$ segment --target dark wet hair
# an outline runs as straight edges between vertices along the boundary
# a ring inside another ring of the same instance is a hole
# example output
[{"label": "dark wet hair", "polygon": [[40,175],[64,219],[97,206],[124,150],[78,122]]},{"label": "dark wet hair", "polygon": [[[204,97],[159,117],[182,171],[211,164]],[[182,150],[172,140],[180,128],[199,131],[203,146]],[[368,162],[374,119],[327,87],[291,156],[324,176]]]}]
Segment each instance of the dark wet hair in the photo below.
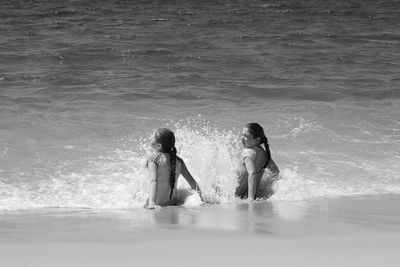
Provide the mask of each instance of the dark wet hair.
[{"label": "dark wet hair", "polygon": [[244,126],[249,130],[249,131],[253,138],[260,138],[260,144],[264,144],[265,149],[267,153],[267,158],[266,162],[263,167],[265,169],[269,163],[271,159],[271,155],[270,151],[267,137],[265,135],[263,127],[257,123],[249,123]]},{"label": "dark wet hair", "polygon": [[177,151],[175,147],[175,137],[174,133],[170,130],[166,128],[162,128],[157,130],[155,134],[155,141],[161,145],[161,152],[169,154],[170,156],[171,171],[170,172],[170,184],[171,190],[170,195],[170,199],[172,198],[173,190],[175,185],[176,179],[176,169]]}]

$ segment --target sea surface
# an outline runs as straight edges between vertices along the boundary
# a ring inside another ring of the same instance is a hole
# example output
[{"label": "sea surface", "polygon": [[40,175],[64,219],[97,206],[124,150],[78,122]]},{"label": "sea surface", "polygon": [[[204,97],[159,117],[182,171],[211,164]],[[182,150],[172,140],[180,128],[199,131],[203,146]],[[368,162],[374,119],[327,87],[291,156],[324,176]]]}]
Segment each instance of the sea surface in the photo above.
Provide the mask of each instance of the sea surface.
[{"label": "sea surface", "polygon": [[[144,161],[149,152],[149,139],[158,127],[169,127],[176,132],[178,153],[184,160],[210,202],[227,203],[238,201],[233,196],[235,181],[234,169],[241,148],[238,138],[244,124],[255,121],[264,126],[274,158],[283,176],[274,186],[275,193],[269,201],[310,200],[323,197],[333,198],[358,195],[400,194],[400,2],[379,0],[310,0],[306,1],[290,0],[156,0],[152,1],[0,0],[0,210],[32,209],[53,207],[107,209],[129,209],[141,207],[148,196],[149,186]],[[180,181],[179,187],[189,187],[184,181]]]}]

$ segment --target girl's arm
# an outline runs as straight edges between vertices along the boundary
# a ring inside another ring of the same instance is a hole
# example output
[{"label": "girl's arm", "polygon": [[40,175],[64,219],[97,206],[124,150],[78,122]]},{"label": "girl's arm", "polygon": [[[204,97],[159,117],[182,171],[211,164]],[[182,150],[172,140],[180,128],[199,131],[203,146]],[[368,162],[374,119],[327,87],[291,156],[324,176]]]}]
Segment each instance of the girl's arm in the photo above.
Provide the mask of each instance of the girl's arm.
[{"label": "girl's arm", "polygon": [[248,198],[249,200],[253,200],[255,199],[256,187],[256,181],[255,166],[254,161],[253,159],[249,157],[245,157],[244,160],[246,169],[248,173]]},{"label": "girl's arm", "polygon": [[198,184],[192,176],[188,170],[183,160],[182,161],[181,174],[189,184],[190,186],[193,190],[197,191],[202,201],[204,202],[200,188]]},{"label": "girl's arm", "polygon": [[149,175],[150,181],[150,194],[149,203],[147,207],[149,209],[153,209],[157,207],[156,203],[157,185],[157,165],[153,162],[148,162]]}]

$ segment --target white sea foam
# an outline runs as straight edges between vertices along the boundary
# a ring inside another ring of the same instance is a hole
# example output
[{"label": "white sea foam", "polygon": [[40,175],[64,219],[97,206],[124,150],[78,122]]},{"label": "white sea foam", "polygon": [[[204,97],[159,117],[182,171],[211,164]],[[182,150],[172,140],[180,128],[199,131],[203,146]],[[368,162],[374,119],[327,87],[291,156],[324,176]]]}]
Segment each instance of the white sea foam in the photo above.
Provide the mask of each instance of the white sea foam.
[{"label": "white sea foam", "polygon": [[[12,183],[0,182],[0,209],[23,209],[55,207],[107,209],[129,209],[142,207],[148,197],[149,189],[145,159],[150,152],[149,148],[150,136],[125,137],[123,142],[137,145],[132,149],[120,149],[110,148],[100,155],[78,160],[86,162],[83,168],[75,168],[76,161],[64,161],[50,177],[37,180],[20,180]],[[281,170],[281,179],[275,182],[273,186],[274,193],[269,200],[274,201],[303,200],[321,197],[334,197],[367,194],[400,193],[400,186],[396,172],[400,168],[396,165],[396,158],[391,162],[367,161],[361,157],[356,157],[342,153],[310,150],[297,152],[297,161],[291,159],[290,149],[287,153],[277,148],[273,155]],[[236,184],[234,169],[241,149],[238,137],[238,133],[216,127],[208,122],[200,119],[191,119],[187,121],[166,125],[175,131],[179,156],[184,159],[190,171],[199,183],[206,201],[213,203],[230,203],[239,201],[233,197]],[[309,127],[299,127],[294,124],[293,130],[296,134],[287,137],[295,144],[292,138],[300,137],[305,132],[313,135],[312,131],[324,131],[322,127],[313,130]],[[195,194],[189,194],[184,206],[197,206],[201,203]],[[182,190],[189,187],[182,177],[177,185]]]}]

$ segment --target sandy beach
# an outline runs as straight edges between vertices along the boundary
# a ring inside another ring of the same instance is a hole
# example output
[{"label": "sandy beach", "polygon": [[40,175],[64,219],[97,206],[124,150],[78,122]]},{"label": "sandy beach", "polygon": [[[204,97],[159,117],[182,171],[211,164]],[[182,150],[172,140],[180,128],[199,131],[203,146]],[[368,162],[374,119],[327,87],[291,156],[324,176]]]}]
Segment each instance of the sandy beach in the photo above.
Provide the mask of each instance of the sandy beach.
[{"label": "sandy beach", "polygon": [[0,259],[0,266],[241,266],[249,264],[264,266],[399,266],[400,262],[398,251],[400,244],[400,196],[392,195],[333,199],[296,202],[271,201],[248,204],[244,203],[224,205],[207,205],[195,208],[173,207],[150,211],[144,210],[80,210],[52,209],[29,211],[5,211],[1,212]]}]

